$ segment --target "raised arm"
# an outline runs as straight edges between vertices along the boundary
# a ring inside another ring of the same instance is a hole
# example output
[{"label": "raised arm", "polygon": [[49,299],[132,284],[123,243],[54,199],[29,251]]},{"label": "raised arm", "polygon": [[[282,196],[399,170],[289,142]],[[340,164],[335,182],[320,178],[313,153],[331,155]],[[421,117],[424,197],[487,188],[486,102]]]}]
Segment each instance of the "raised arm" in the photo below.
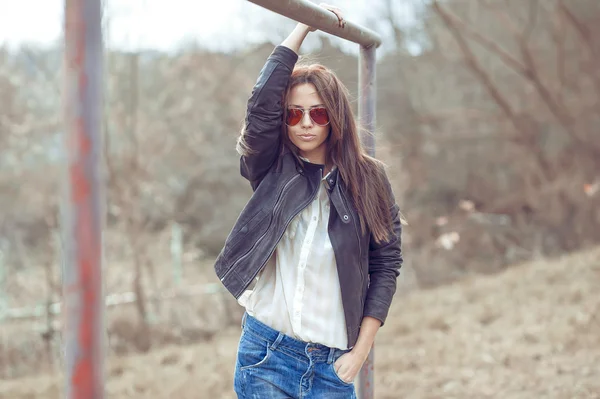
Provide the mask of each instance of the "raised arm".
[{"label": "raised arm", "polygon": [[268,58],[260,73],[247,104],[247,109],[244,128],[238,140],[238,151],[241,155],[240,164],[240,171],[243,177],[249,180],[255,189],[277,159],[281,146],[281,140],[283,117],[283,96],[293,69],[298,59],[299,48],[310,30],[306,25],[298,24],[289,36],[278,46],[274,50]]}]

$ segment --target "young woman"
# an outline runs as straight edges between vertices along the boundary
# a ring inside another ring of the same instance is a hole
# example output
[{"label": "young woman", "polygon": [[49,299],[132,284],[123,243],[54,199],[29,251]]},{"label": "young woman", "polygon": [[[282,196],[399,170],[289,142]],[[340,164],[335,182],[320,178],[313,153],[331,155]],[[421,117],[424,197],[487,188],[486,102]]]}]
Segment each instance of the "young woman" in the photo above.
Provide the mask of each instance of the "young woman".
[{"label": "young woman", "polygon": [[[314,29],[299,23],[288,38],[272,52],[261,71],[248,103],[244,128],[238,140],[238,151],[241,155],[241,173],[250,183],[254,192],[228,237],[215,265],[216,272],[224,285],[246,309],[235,368],[234,387],[239,398],[355,398],[354,381],[368,355],[378,329],[384,324],[396,287],[396,281],[402,262],[400,241],[401,227],[398,208],[382,163],[367,155],[362,147],[346,89],[333,72],[322,65],[297,66],[299,49],[304,39]],[[341,28],[345,23],[338,8],[322,5],[337,15]]]}]

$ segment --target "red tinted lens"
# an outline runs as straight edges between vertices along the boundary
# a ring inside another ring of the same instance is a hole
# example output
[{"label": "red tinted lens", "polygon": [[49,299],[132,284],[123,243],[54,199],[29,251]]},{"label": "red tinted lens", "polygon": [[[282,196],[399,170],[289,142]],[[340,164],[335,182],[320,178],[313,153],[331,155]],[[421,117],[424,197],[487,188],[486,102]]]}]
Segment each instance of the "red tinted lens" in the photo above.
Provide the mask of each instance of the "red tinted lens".
[{"label": "red tinted lens", "polygon": [[315,108],[311,109],[309,113],[311,118],[313,122],[319,125],[326,125],[329,121],[329,119],[327,111],[325,108],[319,107],[320,108]]},{"label": "red tinted lens", "polygon": [[287,117],[286,124],[290,126],[293,126],[297,124],[301,121],[303,114],[302,110],[298,109],[291,108],[287,110]]}]

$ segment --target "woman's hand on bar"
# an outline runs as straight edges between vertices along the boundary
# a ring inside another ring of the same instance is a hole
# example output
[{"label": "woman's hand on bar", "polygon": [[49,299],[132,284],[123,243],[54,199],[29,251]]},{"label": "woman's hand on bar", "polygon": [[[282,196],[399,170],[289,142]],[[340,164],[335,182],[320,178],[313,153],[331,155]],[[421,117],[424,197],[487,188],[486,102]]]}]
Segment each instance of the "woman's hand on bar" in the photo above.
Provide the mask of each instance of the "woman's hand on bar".
[{"label": "woman's hand on bar", "polygon": [[[297,25],[287,38],[283,41],[281,45],[289,48],[298,54],[301,46],[304,40],[309,32],[313,32],[317,29],[302,23],[298,23]],[[339,28],[343,28],[345,26],[346,22],[343,17],[342,12],[339,8],[323,3],[322,2],[319,6],[333,13],[338,19]]]}]

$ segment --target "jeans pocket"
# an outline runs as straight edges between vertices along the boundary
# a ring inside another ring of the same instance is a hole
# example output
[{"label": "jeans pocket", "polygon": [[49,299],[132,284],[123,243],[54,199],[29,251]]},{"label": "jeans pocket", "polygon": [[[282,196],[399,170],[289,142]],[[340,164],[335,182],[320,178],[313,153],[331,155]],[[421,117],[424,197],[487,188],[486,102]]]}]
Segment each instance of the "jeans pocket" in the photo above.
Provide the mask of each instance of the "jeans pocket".
[{"label": "jeans pocket", "polygon": [[337,373],[336,369],[335,368],[335,362],[330,364],[330,370],[334,377],[341,383],[347,386],[352,385],[353,385],[353,381],[349,382],[344,381]]},{"label": "jeans pocket", "polygon": [[238,357],[239,369],[242,371],[258,367],[267,361],[271,353],[269,342],[258,337],[253,334],[243,330],[238,351]]}]

